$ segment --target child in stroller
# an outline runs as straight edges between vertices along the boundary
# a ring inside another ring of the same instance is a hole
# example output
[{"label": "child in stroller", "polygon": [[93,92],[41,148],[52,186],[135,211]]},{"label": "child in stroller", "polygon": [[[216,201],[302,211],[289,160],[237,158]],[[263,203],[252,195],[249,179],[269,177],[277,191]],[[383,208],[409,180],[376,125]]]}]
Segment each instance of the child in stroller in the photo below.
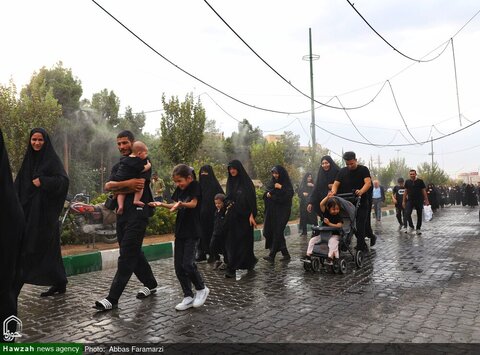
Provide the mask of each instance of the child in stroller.
[{"label": "child in stroller", "polygon": [[343,274],[347,272],[347,262],[344,256],[341,255],[341,251],[346,252],[348,251],[353,258],[358,268],[362,267],[363,263],[363,252],[360,250],[356,250],[354,255],[350,247],[352,237],[355,232],[355,226],[356,212],[361,199],[353,194],[341,194],[333,197],[328,195],[319,205],[323,214],[323,225],[319,227],[316,226],[312,227],[312,233],[315,237],[310,240],[306,256],[301,259],[304,264],[304,269],[308,271],[319,271],[322,265],[326,264],[328,269],[335,273],[339,272]]},{"label": "child in stroller", "polygon": [[[339,258],[338,246],[340,238],[340,231],[342,230],[343,222],[342,217],[339,215],[340,211],[340,204],[337,199],[326,196],[320,203],[320,210],[323,216],[323,225],[332,228],[330,237],[328,241],[328,257],[326,261],[326,265],[333,265],[333,258]],[[306,254],[302,260],[311,260],[311,256],[315,245],[322,240],[320,234],[311,238],[309,242]]]}]

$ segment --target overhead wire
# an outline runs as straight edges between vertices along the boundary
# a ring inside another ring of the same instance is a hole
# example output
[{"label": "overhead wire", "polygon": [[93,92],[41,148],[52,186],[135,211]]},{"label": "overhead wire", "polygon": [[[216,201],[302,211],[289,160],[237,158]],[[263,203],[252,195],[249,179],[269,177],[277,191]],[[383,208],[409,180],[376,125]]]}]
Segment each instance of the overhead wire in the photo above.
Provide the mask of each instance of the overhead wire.
[{"label": "overhead wire", "polygon": [[[348,3],[373,32],[378,36],[390,47],[399,54],[408,59],[420,63],[430,62],[441,56],[448,46],[449,42],[470,23],[473,19],[475,17],[480,13],[480,10],[476,13],[456,32],[454,36],[447,41],[444,42],[437,47],[437,49],[442,46],[446,44],[445,48],[436,56],[430,59],[425,60],[423,56],[421,59],[416,59],[409,56],[405,54],[394,46],[388,41],[377,31],[373,27],[365,18],[355,7],[353,3],[349,0],[346,0]],[[452,44],[453,47],[453,41]]]},{"label": "overhead wire", "polygon": [[[445,135],[417,143],[421,145],[435,141],[443,139],[456,134],[471,127],[480,122],[480,119],[472,123],[457,130],[449,133]],[[365,145],[372,145],[368,143],[348,138],[344,137],[319,126],[317,123],[315,126],[328,133],[338,138],[355,143]],[[388,144],[383,144],[375,143],[376,146],[383,147],[392,147],[411,146],[416,144],[392,144],[386,145]]]},{"label": "overhead wire", "polygon": [[196,76],[176,64],[150,45],[132,30],[124,24],[112,14],[98,3],[94,0],[90,0],[116,22],[143,44],[156,54],[173,66],[188,76],[196,80],[217,92],[243,105],[256,109],[263,111],[282,114],[300,114],[310,111],[308,110],[295,112],[291,112],[285,111],[266,108],[250,104],[235,97],[219,89]]}]

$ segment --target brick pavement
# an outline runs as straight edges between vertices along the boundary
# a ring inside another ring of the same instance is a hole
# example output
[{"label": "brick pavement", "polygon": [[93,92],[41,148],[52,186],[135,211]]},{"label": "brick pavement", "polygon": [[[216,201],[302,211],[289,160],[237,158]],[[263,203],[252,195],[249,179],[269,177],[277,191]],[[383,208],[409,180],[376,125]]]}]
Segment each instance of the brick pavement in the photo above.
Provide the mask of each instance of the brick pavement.
[{"label": "brick pavement", "polygon": [[306,273],[298,259],[305,252],[307,240],[295,235],[286,238],[293,260],[287,263],[277,261],[272,266],[260,258],[266,254],[263,241],[255,244],[256,254],[260,259],[254,272],[237,274],[237,280],[225,279],[222,272],[213,270],[211,264],[198,264],[211,291],[205,306],[178,313],[173,307],[183,298],[173,270],[173,258],[153,262],[152,266],[161,286],[156,295],[144,300],[136,300],[135,293],[140,284],[133,277],[119,302],[119,310],[99,314],[91,308],[94,302],[106,295],[115,270],[105,270],[70,277],[66,295],[43,299],[37,296],[44,288],[26,285],[19,299],[19,316],[23,323],[23,336],[20,342],[202,342],[252,342],[256,343],[277,342],[309,343],[314,342],[414,342],[430,343],[469,342],[480,342],[480,314],[479,310],[480,276],[479,263],[480,243],[478,210],[461,207],[449,207],[437,213],[431,222],[425,223],[422,237],[398,232],[394,216],[384,217],[381,223],[372,222],[379,239],[362,269],[355,269],[352,262],[346,275],[336,275],[323,270],[318,273]]}]

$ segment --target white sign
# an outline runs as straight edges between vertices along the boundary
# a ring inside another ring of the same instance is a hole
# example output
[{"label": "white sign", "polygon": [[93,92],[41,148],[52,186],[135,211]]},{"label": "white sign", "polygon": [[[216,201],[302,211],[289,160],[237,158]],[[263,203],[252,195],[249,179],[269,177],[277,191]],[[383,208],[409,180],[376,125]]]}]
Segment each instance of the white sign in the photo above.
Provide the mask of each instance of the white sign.
[{"label": "white sign", "polygon": [[[22,327],[22,321],[17,317],[13,315],[10,316],[4,320],[3,325],[3,337],[5,341],[11,341],[18,337],[21,337]],[[16,323],[16,331],[12,333],[9,329],[10,324],[13,324],[11,323]]]}]

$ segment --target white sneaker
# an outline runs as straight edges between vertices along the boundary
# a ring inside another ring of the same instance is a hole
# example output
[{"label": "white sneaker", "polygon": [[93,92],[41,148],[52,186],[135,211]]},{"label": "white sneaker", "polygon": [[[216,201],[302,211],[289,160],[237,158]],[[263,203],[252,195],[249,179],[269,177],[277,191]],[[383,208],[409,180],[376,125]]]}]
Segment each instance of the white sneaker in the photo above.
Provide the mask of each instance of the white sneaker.
[{"label": "white sneaker", "polygon": [[176,310],[181,311],[185,310],[194,306],[193,305],[194,300],[192,297],[188,296],[183,299],[181,303],[177,304],[175,307]]},{"label": "white sneaker", "polygon": [[195,298],[193,302],[193,307],[198,308],[196,307],[201,307],[205,302],[209,293],[209,288],[205,286],[204,289],[200,290],[197,290]]},{"label": "white sneaker", "polygon": [[408,233],[412,233],[416,230],[414,228],[410,227],[408,229]]}]

